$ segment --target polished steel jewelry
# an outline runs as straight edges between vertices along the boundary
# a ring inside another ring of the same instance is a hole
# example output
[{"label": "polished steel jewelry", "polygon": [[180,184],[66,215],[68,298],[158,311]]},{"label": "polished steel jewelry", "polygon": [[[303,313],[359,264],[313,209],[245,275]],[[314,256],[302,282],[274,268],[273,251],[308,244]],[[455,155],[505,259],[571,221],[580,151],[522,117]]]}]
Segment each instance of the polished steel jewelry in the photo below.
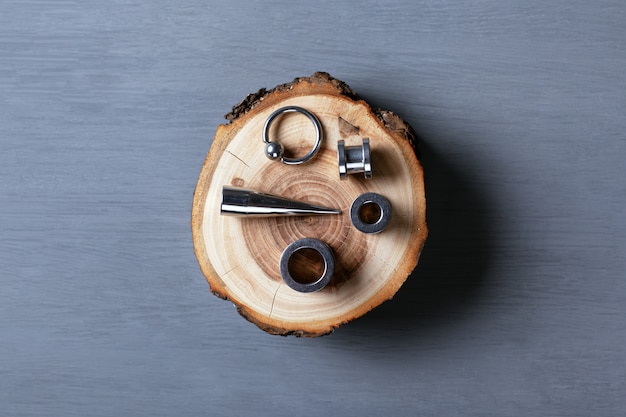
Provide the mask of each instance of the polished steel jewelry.
[{"label": "polished steel jewelry", "polygon": [[269,217],[282,216],[298,216],[311,215],[340,214],[341,210],[314,205],[299,201],[268,194],[258,192],[244,188],[224,186],[222,192],[222,201],[220,207],[220,214],[232,216]]},{"label": "polished steel jewelry", "polygon": [[[379,194],[369,192],[361,195],[355,199],[350,208],[350,218],[353,225],[360,231],[364,233],[371,234],[379,233],[385,229],[391,220],[391,205],[386,198]],[[364,212],[369,210],[369,214]]]},{"label": "polished steel jewelry", "polygon": [[361,146],[345,146],[345,140],[338,140],[338,162],[340,179],[345,180],[348,174],[354,174],[363,172],[366,179],[372,178],[371,156],[369,138],[364,138]]},{"label": "polished steel jewelry", "polygon": [[[283,163],[289,165],[294,165],[301,164],[308,161],[315,156],[319,149],[323,138],[322,127],[318,119],[314,114],[303,108],[295,106],[286,106],[278,109],[271,114],[266,121],[263,130],[262,139],[265,144],[265,153],[268,158],[272,160],[278,159]],[[283,147],[278,141],[269,141],[269,133],[272,122],[279,116],[291,112],[297,112],[306,115],[313,124],[316,132],[316,138],[313,148],[304,156],[297,158],[290,158],[283,156]]]},{"label": "polished steel jewelry", "polygon": [[[296,291],[304,293],[310,293],[318,291],[325,287],[330,281],[334,273],[335,261],[334,255],[332,249],[325,243],[319,239],[309,238],[303,238],[289,244],[283,252],[280,261],[280,269],[281,275],[284,281],[288,286]],[[300,278],[292,275],[289,265],[291,259],[295,253],[304,249],[310,249],[319,253],[323,259],[324,265],[324,270],[321,276],[313,282],[307,282]]]}]

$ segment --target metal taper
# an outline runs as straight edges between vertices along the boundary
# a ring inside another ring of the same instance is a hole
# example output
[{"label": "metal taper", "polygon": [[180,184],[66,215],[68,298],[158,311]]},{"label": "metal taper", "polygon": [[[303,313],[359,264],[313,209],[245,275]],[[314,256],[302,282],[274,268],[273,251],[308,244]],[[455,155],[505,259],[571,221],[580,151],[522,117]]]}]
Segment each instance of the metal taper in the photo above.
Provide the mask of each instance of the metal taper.
[{"label": "metal taper", "polygon": [[221,215],[236,216],[265,217],[288,216],[327,215],[328,214],[340,214],[342,210],[314,205],[307,203],[278,196],[258,192],[244,188],[224,186],[222,192],[222,200],[220,208]]}]

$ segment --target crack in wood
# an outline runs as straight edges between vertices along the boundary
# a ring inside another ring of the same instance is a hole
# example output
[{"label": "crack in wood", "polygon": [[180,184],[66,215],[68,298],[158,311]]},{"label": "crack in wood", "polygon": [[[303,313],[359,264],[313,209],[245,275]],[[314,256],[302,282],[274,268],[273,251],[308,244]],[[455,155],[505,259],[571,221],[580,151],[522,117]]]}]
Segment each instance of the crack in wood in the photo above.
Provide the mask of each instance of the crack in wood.
[{"label": "crack in wood", "polygon": [[279,284],[275,292],[273,297],[272,302],[270,309],[270,311],[268,317],[271,318],[272,316],[275,300],[278,292],[282,284],[283,283],[279,283]]},{"label": "crack in wood", "polygon": [[343,139],[349,136],[358,135],[360,131],[359,127],[352,124],[344,119],[340,116],[338,116],[338,126],[340,135]]},{"label": "crack in wood", "polygon": [[247,167],[250,168],[250,166],[244,161],[239,157],[231,152],[227,150],[226,151],[226,152],[238,160],[242,163]]}]

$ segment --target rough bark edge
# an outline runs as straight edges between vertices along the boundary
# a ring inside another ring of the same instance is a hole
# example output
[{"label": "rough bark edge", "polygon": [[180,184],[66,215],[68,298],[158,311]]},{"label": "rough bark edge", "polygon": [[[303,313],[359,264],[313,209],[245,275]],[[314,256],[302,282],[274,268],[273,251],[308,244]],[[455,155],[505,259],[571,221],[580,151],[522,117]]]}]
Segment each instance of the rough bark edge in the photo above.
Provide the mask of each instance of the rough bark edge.
[{"label": "rough bark edge", "polygon": [[291,90],[298,84],[304,82],[312,84],[325,85],[329,84],[333,86],[339,94],[349,97],[356,101],[361,99],[346,83],[335,78],[325,72],[315,72],[311,77],[299,77],[288,83],[279,85],[269,90],[262,88],[256,92],[250,94],[239,103],[234,106],[231,111],[223,116],[230,123],[246,114],[258,105],[268,96],[277,92],[285,92]]},{"label": "rough bark edge", "polygon": [[391,111],[376,108],[371,110],[377,118],[381,121],[388,130],[395,132],[406,138],[413,149],[418,161],[421,161],[421,153],[419,149],[417,135],[413,128],[398,115]]},{"label": "rough bark edge", "polygon": [[[418,146],[417,136],[412,127],[392,111],[372,107],[366,102],[344,82],[336,79],[326,72],[315,72],[312,76],[295,78],[292,82],[279,85],[269,90],[263,88],[249,95],[232,108],[230,112],[223,117],[229,122],[217,128],[232,128],[232,123],[257,107],[268,97],[275,93],[285,93],[301,83],[317,84],[325,89],[331,88],[337,96],[344,96],[356,102],[362,102],[387,130],[396,134],[406,140],[412,149],[423,177],[423,168],[420,163],[421,157]],[[221,288],[217,288],[207,278],[212,294],[219,298],[232,302],[240,316],[271,335],[306,337],[318,337],[328,335],[338,328],[363,316],[386,301],[391,300],[407,280],[418,264],[428,233],[427,223],[424,218],[424,224],[423,238],[420,247],[416,250],[415,264],[400,283],[391,296],[373,305],[366,307],[363,312],[351,318],[332,325],[321,331],[308,331],[303,329],[291,330],[271,325],[257,318],[255,312],[235,302]],[[203,213],[199,212],[199,216],[192,216],[192,232],[194,240],[194,250],[199,261],[200,250],[195,243],[197,238],[195,234],[195,223],[202,224]],[[210,158],[210,149],[201,171],[201,176]],[[195,213],[196,194],[201,180],[194,191],[193,204]],[[224,285],[218,274],[213,270],[212,276]]]},{"label": "rough bark edge", "polygon": [[[325,85],[329,84],[333,86],[338,93],[356,101],[361,101],[364,99],[360,96],[344,82],[333,77],[327,72],[318,71],[309,77],[297,77],[293,81],[279,85],[269,90],[265,88],[261,88],[256,92],[250,94],[232,108],[232,110],[223,117],[230,123],[243,116],[258,105],[268,96],[276,92],[285,92],[291,90],[298,84],[304,82],[314,84]],[[411,126],[393,112],[379,108],[373,108],[368,105],[373,113],[384,125],[388,129],[399,133],[406,138],[415,151],[417,159],[421,161],[421,154],[418,147],[417,135]]]}]

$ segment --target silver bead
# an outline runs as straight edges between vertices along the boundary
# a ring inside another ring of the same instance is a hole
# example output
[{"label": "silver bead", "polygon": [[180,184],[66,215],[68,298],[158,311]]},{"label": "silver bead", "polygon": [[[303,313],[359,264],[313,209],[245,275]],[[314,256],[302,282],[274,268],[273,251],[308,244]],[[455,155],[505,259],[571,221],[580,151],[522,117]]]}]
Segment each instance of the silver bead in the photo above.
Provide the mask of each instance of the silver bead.
[{"label": "silver bead", "polygon": [[[267,157],[273,160],[280,159],[281,162],[288,165],[297,165],[306,162],[315,156],[319,149],[323,138],[323,133],[321,123],[314,114],[303,108],[295,106],[288,106],[277,109],[269,116],[264,125],[262,137],[263,142],[266,144],[265,152]],[[313,124],[316,134],[316,138],[314,146],[306,155],[296,158],[283,157],[283,149],[280,145],[269,140],[269,133],[272,122],[279,116],[284,113],[289,113],[292,112],[296,112],[306,115]]]},{"label": "silver bead", "polygon": [[265,153],[268,158],[272,160],[280,159],[282,156],[283,151],[282,146],[282,145],[276,142],[270,141],[266,143],[265,149]]}]

